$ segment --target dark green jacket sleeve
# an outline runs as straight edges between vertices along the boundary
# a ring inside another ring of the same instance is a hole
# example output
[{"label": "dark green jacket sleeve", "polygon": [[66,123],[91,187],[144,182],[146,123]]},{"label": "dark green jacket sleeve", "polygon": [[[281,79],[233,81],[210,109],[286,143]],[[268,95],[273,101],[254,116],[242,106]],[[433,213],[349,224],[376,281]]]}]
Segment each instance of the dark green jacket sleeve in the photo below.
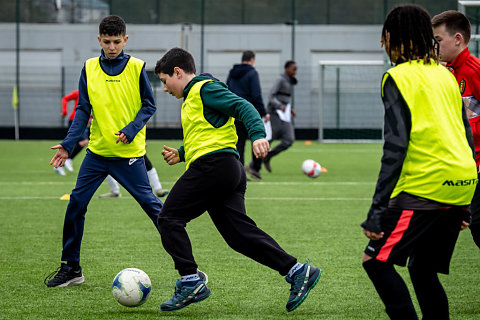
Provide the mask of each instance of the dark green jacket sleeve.
[{"label": "dark green jacket sleeve", "polygon": [[211,82],[204,85],[203,86],[200,93],[205,108],[204,115],[207,120],[213,125],[218,127],[225,124],[228,119],[226,116],[235,118],[243,122],[247,130],[249,137],[252,142],[259,139],[266,137],[263,121],[262,121],[258,112],[251,103],[244,99],[239,97],[226,88],[224,84],[220,82]]},{"label": "dark green jacket sleeve", "polygon": [[185,152],[183,144],[182,146],[177,149],[179,153],[180,161],[180,162],[184,162],[185,160]]}]

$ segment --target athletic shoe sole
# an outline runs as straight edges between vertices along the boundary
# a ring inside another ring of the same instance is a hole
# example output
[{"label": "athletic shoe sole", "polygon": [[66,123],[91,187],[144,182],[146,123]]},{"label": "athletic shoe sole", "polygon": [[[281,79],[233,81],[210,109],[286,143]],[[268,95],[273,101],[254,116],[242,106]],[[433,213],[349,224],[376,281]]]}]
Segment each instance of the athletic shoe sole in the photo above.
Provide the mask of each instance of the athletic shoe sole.
[{"label": "athletic shoe sole", "polygon": [[201,287],[205,287],[208,291],[204,293],[203,292],[198,295],[196,295],[190,300],[186,303],[181,306],[174,308],[166,310],[162,309],[160,305],[160,310],[163,312],[171,312],[175,311],[180,310],[192,304],[200,302],[204,300],[210,296],[211,292],[206,285],[201,285],[203,286],[196,289],[197,290],[198,289],[197,293],[203,288]]},{"label": "athletic shoe sole", "polygon": [[205,282],[205,285],[209,284],[208,283],[208,275],[204,272],[198,269],[197,268],[197,273],[199,276],[201,280]]},{"label": "athletic shoe sole", "polygon": [[245,170],[246,170],[247,174],[248,172],[252,178],[258,180],[262,180],[262,178],[258,171],[257,171],[252,168],[248,166],[247,166]]},{"label": "athletic shoe sole", "polygon": [[[320,268],[317,268],[319,272],[314,281],[307,290],[304,296],[300,299],[298,303],[294,305],[291,309],[287,309],[288,312],[290,312],[294,310],[302,304],[303,302],[307,297],[311,289],[314,288],[320,278],[322,271]],[[309,281],[313,279],[314,278],[310,278]]]},{"label": "athletic shoe sole", "polygon": [[82,275],[81,277],[77,277],[69,280],[66,282],[56,286],[54,287],[64,287],[78,285],[82,284],[85,280],[84,276]]}]

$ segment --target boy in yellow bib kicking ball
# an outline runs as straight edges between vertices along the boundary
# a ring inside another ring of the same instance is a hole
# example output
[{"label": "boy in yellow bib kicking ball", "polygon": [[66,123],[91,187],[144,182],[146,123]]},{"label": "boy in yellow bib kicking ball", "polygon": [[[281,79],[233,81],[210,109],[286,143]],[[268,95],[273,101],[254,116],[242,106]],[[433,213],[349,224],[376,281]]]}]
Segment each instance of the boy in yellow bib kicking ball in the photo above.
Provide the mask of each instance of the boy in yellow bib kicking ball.
[{"label": "boy in yellow bib kicking ball", "polygon": [[310,265],[298,263],[296,258],[286,253],[275,240],[256,226],[255,222],[246,215],[245,204],[246,176],[235,147],[237,142],[234,120],[239,119],[246,127],[256,157],[264,158],[269,150],[269,144],[265,137],[264,125],[256,109],[248,102],[229,91],[225,85],[211,76],[195,75],[195,65],[193,57],[183,49],[175,48],[167,52],[157,63],[155,71],[164,85],[164,90],[179,99],[184,98],[181,113],[184,141],[184,146],[176,149],[165,146],[162,153],[166,162],[171,165],[182,161],[186,162],[186,171],[172,188],[158,219],[163,246],[172,257],[182,280],[176,281],[176,288],[173,297],[160,306],[161,311],[174,311],[205,299],[211,294],[204,280],[198,275],[190,241],[185,229],[187,223],[207,211],[216,227],[229,246],[238,252],[254,260],[279,272],[291,285],[290,295],[286,307],[287,311],[292,311],[300,305],[320,278],[321,270]]}]

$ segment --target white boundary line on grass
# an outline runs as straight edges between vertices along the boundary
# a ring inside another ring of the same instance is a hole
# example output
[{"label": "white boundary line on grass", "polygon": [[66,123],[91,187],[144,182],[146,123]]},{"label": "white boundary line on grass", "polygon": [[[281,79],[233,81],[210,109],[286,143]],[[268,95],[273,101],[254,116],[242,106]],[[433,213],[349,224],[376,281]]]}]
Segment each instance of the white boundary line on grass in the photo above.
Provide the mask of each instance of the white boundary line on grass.
[{"label": "white boundary line on grass", "polygon": [[54,181],[50,182],[40,181],[14,181],[12,182],[0,181],[0,185],[70,185],[75,184],[75,181]]},{"label": "white boundary line on grass", "polygon": [[302,153],[306,154],[313,153],[370,153],[379,151],[378,152],[380,156],[382,151],[381,147],[380,146],[378,150],[371,148],[373,149],[350,149],[346,148],[342,149],[319,149],[293,149],[295,148],[288,149],[289,152]]},{"label": "white boundary line on grass", "polygon": [[0,197],[0,200],[47,200],[58,199],[58,201],[60,197],[56,196],[57,197],[53,196],[7,196],[3,197]]},{"label": "white boundary line on grass", "polygon": [[[334,182],[336,181],[328,182],[318,182],[314,181],[298,182],[281,182],[283,181],[275,182],[269,182],[253,181],[249,186],[258,185],[373,185],[377,182],[354,182],[342,181]],[[56,182],[31,181],[18,181],[10,182],[0,181],[0,185],[71,185],[75,186],[75,181],[65,182],[60,181]],[[162,184],[169,184],[173,185],[176,181],[162,181]]]},{"label": "white boundary line on grass", "polygon": [[288,201],[370,201],[373,199],[371,198],[328,198],[324,197],[318,198],[315,197],[307,198],[283,197],[246,197],[246,200],[266,200],[283,201],[281,200]]},{"label": "white boundary line on grass", "polygon": [[[324,197],[318,198],[314,197],[306,198],[284,197],[246,197],[246,201],[253,200],[263,200],[286,201],[371,201],[371,198],[335,198],[337,197],[331,198]],[[47,196],[8,196],[4,197],[0,197],[0,200],[59,200],[59,197]],[[121,200],[135,200],[131,197],[123,197],[121,198],[115,198]]]},{"label": "white boundary line on grass", "polygon": [[317,182],[313,181],[305,182],[266,182],[256,181],[249,185],[251,186],[256,184],[263,185],[374,185],[377,183],[375,182]]}]

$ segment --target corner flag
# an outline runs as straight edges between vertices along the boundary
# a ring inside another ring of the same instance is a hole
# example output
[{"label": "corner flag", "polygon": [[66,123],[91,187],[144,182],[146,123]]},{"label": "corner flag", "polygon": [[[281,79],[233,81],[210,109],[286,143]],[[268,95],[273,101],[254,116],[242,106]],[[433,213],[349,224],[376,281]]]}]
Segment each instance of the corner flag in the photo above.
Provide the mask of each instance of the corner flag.
[{"label": "corner flag", "polygon": [[13,109],[17,109],[18,107],[18,95],[17,86],[14,86],[12,96],[12,107]]}]

